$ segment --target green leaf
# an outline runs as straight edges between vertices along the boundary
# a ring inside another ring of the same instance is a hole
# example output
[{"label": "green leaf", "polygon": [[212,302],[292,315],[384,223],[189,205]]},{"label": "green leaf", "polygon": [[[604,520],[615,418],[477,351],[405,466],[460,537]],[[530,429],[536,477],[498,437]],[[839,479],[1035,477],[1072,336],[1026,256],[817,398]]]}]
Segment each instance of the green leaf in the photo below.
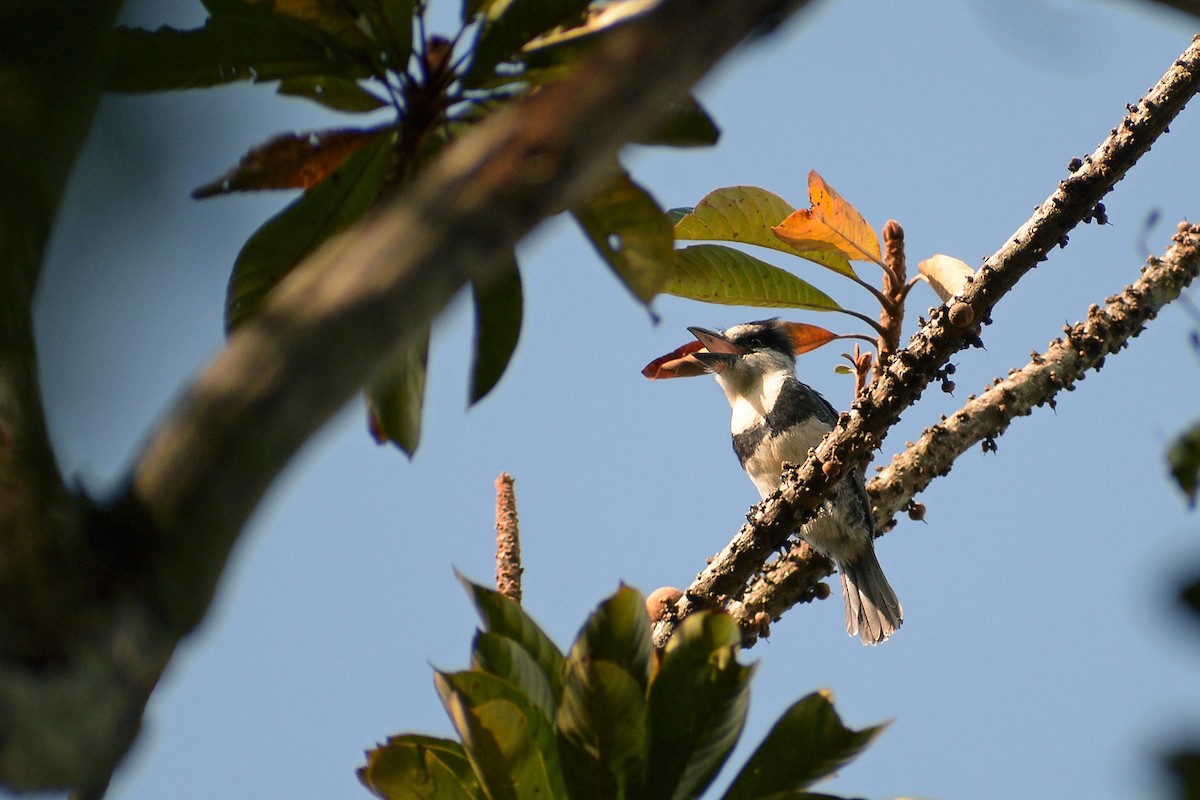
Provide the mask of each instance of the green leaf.
[{"label": "green leaf", "polygon": [[566,796],[558,754],[555,732],[544,716],[530,705],[517,688],[497,677],[484,672],[471,671],[454,673],[436,673],[435,682],[451,720],[463,741],[467,756],[491,800],[547,800]]},{"label": "green leaf", "polygon": [[472,668],[492,674],[516,686],[526,697],[531,705],[543,713],[549,722],[557,712],[557,700],[548,678],[531,655],[514,640],[500,635],[486,632],[477,632],[472,648]]},{"label": "green leaf", "polygon": [[832,298],[793,274],[736,249],[721,245],[694,245],[674,252],[673,271],[662,291],[668,294],[711,303],[774,308],[801,308],[817,311],[833,311],[842,308]]},{"label": "green leaf", "polygon": [[400,73],[406,71],[413,49],[413,24],[414,0],[346,0],[353,8],[365,17],[378,44],[382,46],[386,52],[388,65]]},{"label": "green leaf", "polygon": [[377,369],[366,388],[370,417],[370,429],[377,442],[391,441],[399,447],[411,458],[419,444],[429,342],[429,328],[420,335],[415,337],[408,346],[399,350]]},{"label": "green leaf", "polygon": [[614,595],[602,603],[590,617],[578,636],[567,658],[577,662],[590,660],[611,662],[628,673],[642,692],[646,690],[650,678],[653,655],[651,632],[644,599],[638,591],[623,585]]},{"label": "green leaf", "polygon": [[518,343],[522,323],[523,301],[521,278],[514,255],[508,270],[495,280],[483,285],[474,281],[471,286],[475,312],[475,337],[469,403],[474,404],[487,395],[503,375]]},{"label": "green leaf", "polygon": [[484,800],[484,796],[462,746],[454,741],[413,734],[390,737],[385,744],[367,752],[367,763],[357,770],[358,779],[376,795],[387,800]]},{"label": "green leaf", "polygon": [[1200,485],[1200,422],[1181,435],[1172,445],[1166,455],[1172,475],[1182,491],[1187,496],[1189,505],[1194,507]]},{"label": "green leaf", "polygon": [[560,751],[565,777],[572,800],[600,800],[604,798],[636,797],[638,789],[644,784],[647,765],[646,738],[647,705],[644,690],[624,668],[610,662],[571,656],[566,670],[563,697],[556,720],[560,741]]},{"label": "green leaf", "polygon": [[855,275],[848,259],[838,252],[799,250],[779,239],[772,229],[793,213],[795,209],[778,195],[757,187],[749,186],[734,186],[714,190],[704,197],[694,208],[675,223],[674,236],[677,240],[731,241],[755,245],[802,257],[848,277]]},{"label": "green leaf", "polygon": [[338,111],[356,113],[370,112],[386,106],[388,104],[354,80],[335,76],[305,76],[282,79],[277,90],[279,94],[306,98],[326,107]]},{"label": "green leaf", "polygon": [[226,309],[226,325],[231,330],[259,310],[271,289],[322,242],[359,219],[372,205],[383,185],[388,157],[396,134],[385,131],[345,160],[334,172],[294,201],[260,227],[244,244],[235,262],[228,289]]},{"label": "green leaf", "polygon": [[113,34],[113,59],[109,70],[107,90],[121,92],[144,92],[206,87],[245,80],[260,82],[288,77],[326,75],[352,79],[370,74],[347,46],[338,43],[335,38],[297,19],[273,12],[268,4],[225,3],[199,29],[179,30],[164,26],[154,31],[118,27]]},{"label": "green leaf", "polygon": [[673,244],[669,222],[653,197],[622,171],[603,188],[572,212],[595,248],[634,295],[646,304],[661,290],[672,270]]},{"label": "green leaf", "polygon": [[716,144],[720,136],[720,130],[709,114],[692,96],[685,100],[671,104],[669,115],[655,132],[635,140],[638,144],[683,147],[711,146]]},{"label": "green leaf", "polygon": [[471,3],[465,10],[473,6],[482,16],[479,35],[475,42],[472,63],[463,79],[466,88],[475,88],[476,81],[487,77],[498,63],[513,60],[522,46],[536,36],[556,26],[581,22],[590,0],[494,0],[493,2]]},{"label": "green leaf", "polygon": [[784,713],[744,766],[725,794],[723,800],[750,800],[802,790],[833,773],[856,757],[886,726],[880,725],[856,731],[843,726],[827,692],[816,692],[798,701]]},{"label": "green leaf", "polygon": [[498,592],[470,582],[460,576],[460,580],[469,592],[487,631],[513,640],[530,654],[546,676],[556,696],[561,695],[563,655],[549,638],[518,604]]},{"label": "green leaf", "polygon": [[743,727],[749,699],[748,684],[753,669],[737,662],[736,655],[741,639],[737,626],[728,615],[718,612],[702,612],[688,616],[669,641],[649,692],[649,754],[646,790],[638,796],[648,798],[689,798],[699,796],[713,779],[735,745]]}]

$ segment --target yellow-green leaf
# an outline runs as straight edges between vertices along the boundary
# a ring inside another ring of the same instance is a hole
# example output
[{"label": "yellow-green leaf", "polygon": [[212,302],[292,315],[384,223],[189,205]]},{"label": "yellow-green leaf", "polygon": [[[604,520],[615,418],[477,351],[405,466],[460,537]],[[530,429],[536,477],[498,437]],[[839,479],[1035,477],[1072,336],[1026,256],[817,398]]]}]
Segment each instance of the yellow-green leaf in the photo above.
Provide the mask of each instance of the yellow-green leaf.
[{"label": "yellow-green leaf", "polygon": [[392,736],[384,744],[366,752],[366,764],[356,770],[359,779],[373,794],[386,800],[483,800],[484,796],[461,744],[455,741],[415,734]]},{"label": "yellow-green leaf", "polygon": [[650,194],[621,171],[604,187],[572,212],[595,248],[635,296],[644,303],[649,302],[662,288],[671,272],[673,243],[670,225],[664,213]]},{"label": "yellow-green leaf", "polygon": [[826,249],[805,249],[794,247],[778,237],[773,229],[793,213],[794,207],[776,194],[754,186],[732,186],[714,190],[704,197],[696,206],[685,213],[675,222],[674,235],[677,240],[696,240],[729,241],[755,245],[806,258],[834,271],[851,277],[855,274],[846,256],[840,252]]},{"label": "yellow-green leaf", "polygon": [[668,294],[717,304],[775,308],[802,308],[818,311],[835,311],[841,308],[839,304],[819,289],[788,272],[736,249],[721,245],[707,245],[701,244],[675,251],[672,273],[662,291]]},{"label": "yellow-green leaf", "polygon": [[811,208],[795,211],[773,229],[775,234],[782,240],[798,250],[840,253],[850,260],[867,260],[882,265],[879,237],[858,211],[827,184],[817,172],[809,171],[809,193]]}]

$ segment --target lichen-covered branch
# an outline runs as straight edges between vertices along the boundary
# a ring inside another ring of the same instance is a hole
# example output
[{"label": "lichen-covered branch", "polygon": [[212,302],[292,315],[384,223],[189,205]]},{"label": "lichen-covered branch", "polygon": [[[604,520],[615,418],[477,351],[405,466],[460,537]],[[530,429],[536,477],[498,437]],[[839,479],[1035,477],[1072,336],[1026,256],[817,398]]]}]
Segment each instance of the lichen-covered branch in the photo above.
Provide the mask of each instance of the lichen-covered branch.
[{"label": "lichen-covered branch", "polygon": [[[1107,356],[1121,351],[1166,304],[1174,300],[1200,275],[1200,226],[1181,223],[1171,245],[1160,259],[1150,259],[1138,280],[1107,300],[1103,308],[1092,304],[1084,321],[1065,329],[1065,337],[1054,340],[1043,353],[1033,353],[1029,364],[998,381],[945,420],[927,429],[915,443],[903,450],[868,486],[880,532],[893,527],[896,515],[935,478],[948,474],[956,458],[981,441],[1001,435],[1014,418],[1030,414],[1035,407],[1054,403],[1058,392],[1069,390],[1091,370],[1100,370]],[[759,635],[763,618],[772,622],[793,605],[821,596],[820,581],[830,573],[831,565],[806,546],[796,545],[768,567],[729,609],[752,640]]]},{"label": "lichen-covered branch", "polygon": [[1040,263],[1095,206],[1148,149],[1200,87],[1200,42],[1198,38],[1172,65],[1153,88],[1123,118],[1093,153],[1069,165],[1070,174],[1003,246],[985,261],[973,282],[950,305],[939,308],[859,398],[805,463],[785,470],[780,490],[752,509],[749,520],[722,551],[713,558],[688,589],[675,617],[661,622],[655,628],[656,644],[666,641],[678,619],[696,607],[725,604],[740,597],[750,580],[776,551],[785,549],[793,532],[808,519],[844,470],[862,468],[902,412],[914,403],[938,371],[954,353],[978,341],[977,326],[988,323],[993,308],[1023,275]]}]

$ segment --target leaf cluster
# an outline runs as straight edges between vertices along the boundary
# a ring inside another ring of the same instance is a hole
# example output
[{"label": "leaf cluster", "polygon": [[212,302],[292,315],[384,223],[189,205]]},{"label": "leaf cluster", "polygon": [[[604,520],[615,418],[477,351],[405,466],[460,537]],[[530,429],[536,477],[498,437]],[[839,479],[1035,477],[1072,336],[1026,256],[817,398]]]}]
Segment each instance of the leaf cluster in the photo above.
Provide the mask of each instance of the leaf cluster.
[{"label": "leaf cluster", "polygon": [[[601,3],[590,0],[462,0],[459,29],[449,38],[426,31],[426,3],[415,0],[202,0],[210,17],[198,29],[117,30],[109,90],[139,92],[211,87],[235,82],[274,83],[279,94],[301,97],[338,112],[389,117],[381,124],[281,135],[250,149],[237,166],[194,192],[199,199],[241,190],[300,189],[304,192],[250,236],[234,262],[226,299],[226,322],[231,331],[261,311],[272,289],[321,244],[363,217],[385,194],[413,179],[440,151],[499,108],[580,67],[596,45],[649,7],[644,1]],[[611,182],[572,212],[598,251],[637,297],[646,302],[659,290],[672,247],[671,229],[654,200],[615,164]],[[486,396],[502,376],[519,340],[523,301],[519,266],[514,252],[510,268],[500,280],[472,287],[476,331],[469,399],[472,404]],[[412,453],[419,442],[429,331],[393,355],[366,389],[373,435]],[[709,145],[720,135],[709,115],[693,100],[687,97],[673,106],[663,126],[642,143],[681,146]]]},{"label": "leaf cluster", "polygon": [[[515,602],[497,592],[466,583],[484,624],[474,637],[471,668],[458,672],[437,672],[435,683],[459,740],[412,734],[397,735],[367,753],[367,763],[358,770],[360,781],[379,797],[440,799],[613,798],[697,798],[710,785],[736,743],[744,725],[753,668],[738,662],[740,634],[732,619],[717,611],[688,616],[661,655],[653,650],[644,600],[637,591],[624,586],[592,612],[569,651],[563,654]],[[754,800],[758,798],[818,798],[805,790],[853,759],[882,730],[882,725],[854,731],[842,725],[827,693],[817,692],[795,703],[783,714],[722,795],[723,800]]]}]

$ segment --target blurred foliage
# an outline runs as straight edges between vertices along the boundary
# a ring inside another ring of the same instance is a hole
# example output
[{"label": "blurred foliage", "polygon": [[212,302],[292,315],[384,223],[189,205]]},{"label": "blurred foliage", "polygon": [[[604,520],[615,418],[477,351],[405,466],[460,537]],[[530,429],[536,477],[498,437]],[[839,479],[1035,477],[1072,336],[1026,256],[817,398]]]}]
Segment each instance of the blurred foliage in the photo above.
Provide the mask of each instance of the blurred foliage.
[{"label": "blurred foliage", "polygon": [[[753,668],[738,662],[740,634],[735,623],[723,612],[699,612],[686,618],[661,654],[654,653],[644,598],[624,586],[592,612],[569,651],[563,654],[517,604],[499,593],[466,582],[485,627],[475,635],[470,669],[436,675],[437,688],[459,739],[442,739],[416,734],[396,735],[368,753],[358,777],[377,796],[391,800],[414,798],[513,799],[691,798],[701,796],[725,763],[744,726]],[[723,793],[724,800],[828,797],[804,791],[853,759],[882,730],[882,725],[853,731],[842,724],[826,692],[809,695],[787,709]]]},{"label": "blurred foliage", "polygon": [[[117,29],[110,91],[146,92],[211,87],[235,82],[274,83],[279,94],[305,98],[341,114],[371,114],[372,125],[281,135],[250,149],[237,166],[194,192],[199,198],[239,191],[298,188],[304,192],[250,236],[233,265],[226,305],[227,326],[232,330],[259,312],[272,288],[321,243],[358,220],[390,190],[411,180],[446,146],[479,124],[493,111],[580,67],[598,43],[651,6],[641,0],[596,3],[591,0],[462,0],[459,29],[447,38],[426,32],[426,3],[412,0],[201,0],[210,16],[200,29]],[[668,281],[672,241],[666,217],[653,198],[615,164],[613,181],[572,211],[603,259],[639,300],[647,303]],[[493,285],[473,287],[476,327],[470,395],[473,404],[498,383],[515,349],[522,319],[519,267],[514,254],[512,274]],[[367,389],[372,433],[411,454],[419,443],[426,342],[398,354]],[[684,98],[670,107],[666,119],[643,143],[685,147],[714,144],[720,134],[715,123],[694,99]]]}]

